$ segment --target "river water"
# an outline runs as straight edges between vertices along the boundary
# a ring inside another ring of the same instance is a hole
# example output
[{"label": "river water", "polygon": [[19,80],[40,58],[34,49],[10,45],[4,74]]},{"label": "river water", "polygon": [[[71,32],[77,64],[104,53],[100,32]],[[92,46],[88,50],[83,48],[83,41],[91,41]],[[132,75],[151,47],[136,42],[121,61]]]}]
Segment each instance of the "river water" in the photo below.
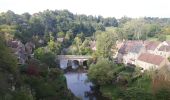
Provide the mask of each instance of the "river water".
[{"label": "river water", "polygon": [[[64,74],[66,78],[68,90],[69,88],[74,95],[82,100],[106,100],[106,98],[102,97],[102,96],[98,89],[94,88],[94,84],[93,86],[92,82],[88,81],[88,78],[87,73],[83,72],[77,72],[73,71],[75,72],[67,72]],[[64,70],[65,69],[67,68],[68,62],[69,61],[63,61],[65,60],[61,61],[60,62],[60,68]],[[79,66],[73,63],[71,63],[72,68],[75,69]]]},{"label": "river water", "polygon": [[90,100],[88,99],[92,100],[96,100],[95,97],[91,96],[90,97],[85,94],[90,93],[92,92],[90,86],[94,86],[93,85],[92,83],[87,81],[88,77],[87,78],[87,73],[66,73],[65,75],[67,82],[67,87],[71,90],[74,95],[83,100]]}]

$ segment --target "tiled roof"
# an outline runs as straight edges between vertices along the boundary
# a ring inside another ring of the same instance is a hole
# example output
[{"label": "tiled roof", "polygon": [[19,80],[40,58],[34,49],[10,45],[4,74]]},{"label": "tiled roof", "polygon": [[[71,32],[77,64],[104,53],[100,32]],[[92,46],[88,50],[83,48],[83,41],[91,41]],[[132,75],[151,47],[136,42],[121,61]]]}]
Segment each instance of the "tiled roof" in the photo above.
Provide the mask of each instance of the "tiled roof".
[{"label": "tiled roof", "polygon": [[159,51],[170,52],[170,46],[166,46],[164,45],[160,47],[159,50]]},{"label": "tiled roof", "polygon": [[130,50],[130,52],[135,53],[139,53],[141,49],[143,46],[142,44],[138,44],[138,46],[136,43],[135,46],[134,44]]},{"label": "tiled roof", "polygon": [[155,41],[149,41],[145,43],[146,45],[146,49],[149,50],[155,50],[158,46],[160,43],[161,42]]},{"label": "tiled roof", "polygon": [[118,52],[124,54],[128,53],[126,52],[138,53],[142,47],[143,46],[143,42],[141,41],[128,41],[124,42],[124,43],[121,47]]},{"label": "tiled roof", "polygon": [[161,56],[148,53],[142,53],[138,58],[138,60],[152,64],[156,65],[160,65],[161,63],[165,58],[164,58]]}]

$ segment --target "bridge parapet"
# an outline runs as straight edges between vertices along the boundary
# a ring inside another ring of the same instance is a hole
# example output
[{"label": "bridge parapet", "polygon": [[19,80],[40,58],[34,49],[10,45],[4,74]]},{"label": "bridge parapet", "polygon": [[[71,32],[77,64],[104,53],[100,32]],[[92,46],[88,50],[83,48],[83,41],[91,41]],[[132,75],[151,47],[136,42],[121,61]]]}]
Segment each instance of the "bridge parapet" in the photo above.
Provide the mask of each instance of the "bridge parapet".
[{"label": "bridge parapet", "polygon": [[73,60],[76,59],[74,60],[83,59],[88,59],[92,58],[92,56],[84,55],[58,55],[56,56],[60,59],[68,59]]},{"label": "bridge parapet", "polygon": [[69,61],[74,62],[75,60],[78,61],[79,65],[83,65],[83,62],[89,60],[91,57],[92,59],[92,56],[84,55],[57,55],[57,59],[60,60],[60,65],[61,69],[62,67],[62,62],[66,62],[65,66],[64,64],[65,67],[62,68],[65,68],[67,67],[67,64]]}]

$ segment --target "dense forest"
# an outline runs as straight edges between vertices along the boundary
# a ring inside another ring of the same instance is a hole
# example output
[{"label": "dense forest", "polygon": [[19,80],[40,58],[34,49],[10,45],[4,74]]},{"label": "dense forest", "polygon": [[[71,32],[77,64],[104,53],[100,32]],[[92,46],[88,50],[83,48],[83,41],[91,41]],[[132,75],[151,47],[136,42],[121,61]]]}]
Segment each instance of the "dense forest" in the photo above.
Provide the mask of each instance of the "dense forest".
[{"label": "dense forest", "polygon": [[[153,18],[149,17],[139,18],[133,18],[123,17],[119,19],[113,18],[115,17],[103,18],[102,16],[80,15],[74,14],[66,10],[61,10],[63,11],[57,10],[53,11],[49,10],[45,10],[45,11],[33,14],[25,13],[21,15],[15,14],[14,12],[10,11],[5,12],[0,14],[0,32],[3,33],[8,34],[8,38],[15,38],[21,40],[24,44],[28,41],[34,41],[36,45],[36,40],[42,39],[44,40],[46,44],[50,39],[50,35],[54,37],[54,41],[57,38],[65,38],[64,43],[62,43],[62,47],[67,47],[73,44],[77,45],[76,44],[76,40],[80,39],[82,45],[85,39],[87,43],[88,41],[87,37],[91,37],[90,39],[96,40],[97,34],[104,32],[108,33],[106,28],[110,27],[112,29],[112,33],[114,33],[114,36],[117,37],[116,40],[124,40],[122,39],[129,40],[143,40],[150,39],[152,40],[157,39],[161,41],[168,39],[169,39],[170,29],[170,19],[168,18]],[[82,50],[83,51],[81,52],[86,51],[88,50]],[[82,54],[86,54],[88,52],[86,52]]]},{"label": "dense forest", "polygon": [[[91,81],[100,86],[101,91],[106,96],[114,100],[116,99],[123,100],[157,100],[169,100],[170,98],[168,95],[169,91],[169,81],[163,80],[165,76],[168,80],[166,69],[163,69],[159,72],[152,72],[140,73],[139,69],[125,68],[125,65],[115,63],[112,57],[114,52],[116,41],[131,40],[146,40],[159,41],[170,40],[170,18],[151,18],[153,17],[135,18],[123,17],[119,19],[113,17],[105,18],[101,16],[81,15],[74,14],[66,10],[54,10],[56,11],[46,10],[35,14],[24,13],[20,15],[10,11],[0,13],[0,84],[0,99],[5,100],[71,100],[78,99],[66,88],[66,80],[63,71],[60,70],[58,62],[55,59],[56,55],[63,54],[92,55],[95,61],[88,62],[89,66],[88,74]],[[34,58],[29,58],[24,65],[17,65],[17,59],[11,52],[6,43],[11,40],[20,40],[24,44],[31,41],[35,44],[34,52]],[[96,46],[97,50],[93,51],[90,45],[92,41],[96,41]],[[63,41],[57,40],[59,39],[63,39]],[[118,77],[121,81],[117,81]],[[154,83],[156,80],[158,84]],[[164,87],[161,87],[162,83]]]},{"label": "dense forest", "polygon": [[76,15],[66,10],[60,11],[57,10],[55,11],[46,10],[46,11],[38,13],[31,15],[29,13],[25,13],[21,15],[15,14],[14,12],[10,11],[9,11],[5,13],[1,13],[0,18],[1,32],[7,32],[11,33],[22,40],[24,43],[26,40],[30,40],[32,36],[36,36],[37,35],[44,38],[48,36],[49,32],[52,32],[53,37],[54,36],[60,37],[62,36],[62,32],[61,34],[57,34],[63,31],[64,35],[71,33],[75,36],[78,34],[83,33],[83,35],[88,36],[92,36],[92,34],[97,30],[105,31],[105,26],[112,26],[116,27],[118,26],[118,22],[117,21],[114,17],[112,18],[104,18],[101,16],[96,17],[92,16],[80,15]]}]

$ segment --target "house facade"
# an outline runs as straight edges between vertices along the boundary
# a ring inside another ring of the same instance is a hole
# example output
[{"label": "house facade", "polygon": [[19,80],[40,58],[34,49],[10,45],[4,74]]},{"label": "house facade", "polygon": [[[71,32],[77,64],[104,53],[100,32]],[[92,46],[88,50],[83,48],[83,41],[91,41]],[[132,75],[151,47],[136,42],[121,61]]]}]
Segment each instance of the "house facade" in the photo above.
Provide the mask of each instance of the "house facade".
[{"label": "house facade", "polygon": [[116,58],[119,64],[120,63],[129,64],[133,64],[137,66],[141,67],[145,70],[147,70],[151,68],[155,68],[157,69],[161,68],[161,67],[169,64],[169,60],[168,62],[167,58],[170,57],[170,42],[166,41],[162,42],[154,41],[124,41],[122,45],[118,51],[117,57]]},{"label": "house facade", "polygon": [[144,46],[142,41],[125,41],[124,43],[119,50],[117,55],[117,59],[118,63],[122,63],[121,62],[125,64],[131,63],[129,64],[135,64],[136,62],[136,60],[141,53],[144,52],[145,52]]},{"label": "house facade", "polygon": [[162,56],[166,58],[170,57],[170,42],[169,41],[165,41],[163,42],[162,42],[156,51],[156,54]]},{"label": "house facade", "polygon": [[161,42],[155,41],[145,41],[144,45],[145,44],[146,53],[147,52],[152,54],[156,54],[157,56],[157,52],[161,45],[162,45]]},{"label": "house facade", "polygon": [[159,55],[155,55],[150,53],[142,53],[138,58],[136,62],[136,65],[142,68],[144,69],[142,70],[156,69],[158,69],[166,65],[167,61],[167,59]]}]

